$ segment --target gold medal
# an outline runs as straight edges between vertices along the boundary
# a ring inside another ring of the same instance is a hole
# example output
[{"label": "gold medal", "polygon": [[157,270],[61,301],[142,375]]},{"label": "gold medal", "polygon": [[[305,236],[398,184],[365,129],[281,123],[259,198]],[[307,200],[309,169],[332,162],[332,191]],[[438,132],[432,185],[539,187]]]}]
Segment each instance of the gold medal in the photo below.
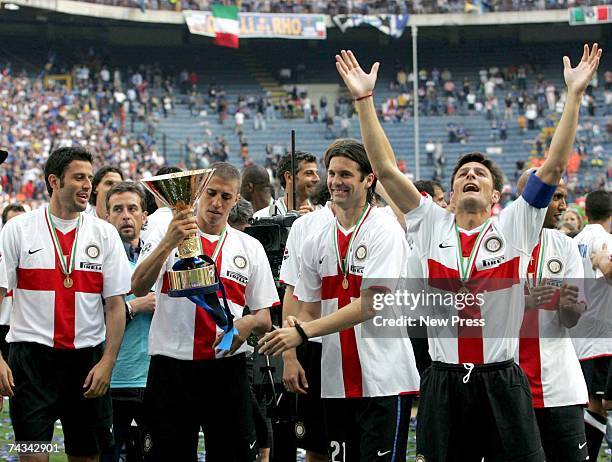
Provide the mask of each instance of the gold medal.
[{"label": "gold medal", "polygon": [[64,287],[68,289],[72,287],[74,283],[72,279],[68,276],[67,275],[63,282],[64,286]]},{"label": "gold medal", "polygon": [[342,286],[344,290],[348,290],[349,286],[349,282],[346,276],[346,274],[342,282]]},{"label": "gold medal", "polygon": [[463,285],[459,288],[458,293],[461,294],[465,294],[470,293],[470,290],[465,286]]}]

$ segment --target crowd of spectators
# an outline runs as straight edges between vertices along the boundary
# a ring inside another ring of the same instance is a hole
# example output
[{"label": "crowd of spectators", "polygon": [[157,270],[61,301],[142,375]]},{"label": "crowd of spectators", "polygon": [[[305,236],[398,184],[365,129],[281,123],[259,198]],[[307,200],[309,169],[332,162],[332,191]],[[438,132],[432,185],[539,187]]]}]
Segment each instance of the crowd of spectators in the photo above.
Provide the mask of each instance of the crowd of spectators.
[{"label": "crowd of spectators", "polygon": [[171,11],[192,10],[208,11],[214,3],[238,5],[242,12],[277,13],[316,13],[332,15],[353,14],[369,15],[378,14],[433,14],[456,13],[481,13],[503,11],[521,11],[555,9],[561,9],[579,5],[587,6],[605,3],[599,0],[588,0],[577,3],[572,0],[392,0],[248,0],[226,1],[204,0],[84,0],[88,2],[109,5],[139,8],[144,11],[149,10],[167,10]]},{"label": "crowd of spectators", "polygon": [[[155,142],[155,121],[164,112],[162,100],[150,96],[147,89],[146,71],[142,68],[131,73],[129,81],[124,81],[119,70],[110,71],[106,66],[76,65],[70,71],[69,90],[66,82],[50,81],[45,71],[35,78],[14,70],[10,63],[0,64],[0,145],[8,147],[10,154],[6,162],[0,166],[0,183],[4,202],[8,197],[35,207],[47,196],[42,168],[51,151],[63,146],[86,146],[94,155],[96,167],[110,164],[119,166],[130,178],[138,179],[157,170],[165,161]],[[138,134],[128,127],[136,121],[143,124],[144,129]],[[47,67],[50,71],[54,64],[50,62]]]}]

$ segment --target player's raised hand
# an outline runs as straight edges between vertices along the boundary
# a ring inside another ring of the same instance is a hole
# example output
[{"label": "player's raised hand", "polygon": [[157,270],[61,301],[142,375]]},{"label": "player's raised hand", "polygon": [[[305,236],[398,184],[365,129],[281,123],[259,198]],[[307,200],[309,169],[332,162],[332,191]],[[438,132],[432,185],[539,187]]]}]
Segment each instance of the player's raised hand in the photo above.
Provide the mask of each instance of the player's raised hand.
[{"label": "player's raised hand", "polygon": [[594,43],[591,49],[586,43],[581,60],[575,68],[572,68],[570,59],[566,56],[563,57],[564,71],[564,78],[569,91],[579,94],[585,91],[599,65],[600,59],[602,52],[597,43]]},{"label": "player's raised hand", "polygon": [[198,229],[195,216],[192,208],[189,208],[179,211],[174,214],[173,218],[168,227],[167,232],[164,238],[172,247],[175,247],[186,238],[197,233]]},{"label": "player's raised hand", "polygon": [[369,73],[365,73],[360,66],[352,51],[342,50],[340,54],[336,56],[336,67],[339,73],[351,94],[355,99],[369,95],[374,89],[377,78],[378,69],[380,64],[377,62],[374,63]]}]

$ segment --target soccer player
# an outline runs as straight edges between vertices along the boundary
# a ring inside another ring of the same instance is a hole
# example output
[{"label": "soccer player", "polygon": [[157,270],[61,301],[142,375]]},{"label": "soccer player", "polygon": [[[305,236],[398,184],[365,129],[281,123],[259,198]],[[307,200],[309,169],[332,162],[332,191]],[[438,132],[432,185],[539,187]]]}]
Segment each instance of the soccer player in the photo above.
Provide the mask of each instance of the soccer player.
[{"label": "soccer player", "polygon": [[[271,327],[269,308],[279,303],[270,267],[262,245],[253,238],[226,225],[229,213],[239,199],[240,173],[231,164],[219,162],[211,165],[215,173],[198,201],[197,216],[193,217],[193,209],[176,213],[167,230],[158,229],[149,235],[132,278],[133,293],[143,297],[156,284],[156,309],[151,326],[149,340],[150,367],[145,395],[148,429],[144,442],[145,457],[155,461],[181,460],[186,461],[196,460],[199,428],[204,430],[207,461],[250,461],[257,457],[257,448],[244,355],[251,348],[244,343],[251,332],[263,333]],[[199,236],[203,252],[215,261],[219,276],[225,287],[229,307],[234,317],[234,326],[238,330],[229,353],[224,357],[215,348],[222,337],[222,332],[208,313],[186,298],[172,298],[168,296],[169,280],[167,272],[177,260],[176,248],[183,239],[193,233]],[[241,316],[246,305],[252,314]]]},{"label": "soccer player", "polygon": [[288,210],[297,210],[301,214],[311,212],[315,209],[310,202],[309,196],[314,190],[320,179],[318,173],[317,160],[315,156],[309,153],[299,151],[295,153],[296,173],[295,189],[296,195],[296,204],[292,204],[294,182],[292,178],[291,163],[291,154],[287,154],[280,159],[277,171],[277,175],[285,192],[284,195],[269,206],[255,212],[254,218],[268,217],[278,215],[285,215]]},{"label": "soccer player", "polygon": [[434,364],[423,374],[417,428],[417,453],[427,461],[478,460],[488,457],[506,460],[541,461],[544,457],[537,429],[527,379],[513,360],[517,348],[524,307],[523,289],[519,278],[526,272],[528,261],[537,242],[548,204],[565,169],[574,140],[581,98],[598,65],[601,54],[596,43],[592,49],[585,45],[582,60],[576,68],[572,68],[568,57],[564,57],[564,74],[568,89],[566,105],[552,142],[549,156],[536,174],[531,175],[522,195],[495,218],[491,218],[491,208],[499,200],[503,186],[502,173],[496,165],[478,152],[460,157],[452,173],[451,184],[453,213],[448,213],[423,196],[397,167],[392,148],[377,118],[373,97],[379,64],[375,63],[368,75],[363,71],[352,52],[343,50],[336,58],[336,67],[356,102],[363,140],[375,173],[395,203],[406,215],[407,231],[415,235],[415,248],[421,258],[424,276],[429,277],[430,291],[454,294],[456,307],[434,306],[437,314],[457,321],[449,327],[429,330],[430,353]]},{"label": "soccer player", "polygon": [[[69,461],[97,461],[99,453],[112,443],[112,426],[111,403],[108,387],[125,327],[125,307],[123,297],[129,290],[130,268],[117,231],[113,226],[84,212],[91,192],[92,155],[82,148],[60,148],[51,154],[45,166],[44,173],[48,191],[51,197],[49,206],[22,215],[8,222],[2,233],[0,273],[5,279],[0,286],[14,292],[14,306],[7,340],[10,344],[10,360],[0,359],[0,394],[10,396],[10,413],[16,441],[51,442],[56,420],[60,418],[64,433],[65,448]],[[24,460],[47,461],[48,454],[37,453]]]},{"label": "soccer player", "polygon": [[612,236],[610,232],[612,209],[612,195],[604,190],[588,193],[585,203],[585,211],[589,223],[574,239],[578,245],[584,268],[587,309],[572,333],[577,354],[580,361],[589,392],[589,406],[584,415],[586,435],[588,444],[590,460],[596,460],[605,431],[606,415],[602,400],[611,398],[612,379],[609,373],[612,350],[612,285],[599,269],[594,269],[591,260],[591,253],[602,250],[605,245],[608,249],[612,248]]},{"label": "soccer player", "polygon": [[[555,192],[547,210],[542,231],[527,268],[526,283],[529,288],[517,359],[530,384],[534,409],[547,462],[564,461],[583,461],[587,459],[588,453],[584,428],[583,407],[588,400],[587,387],[567,327],[573,327],[584,309],[584,294],[581,290],[584,273],[577,245],[573,240],[555,229],[566,207],[567,189],[562,180]],[[533,170],[528,170],[522,174],[517,183],[517,192],[522,193]]]},{"label": "soccer player", "polygon": [[430,180],[418,180],[414,182],[414,185],[420,193],[425,192],[431,196],[434,203],[435,203],[441,207],[446,209],[448,205],[446,200],[444,196],[445,192],[442,186],[438,181]]},{"label": "soccer player", "polygon": [[[126,298],[126,313],[127,323],[120,351],[114,368],[110,386],[113,409],[113,423],[114,447],[110,455],[112,460],[118,462],[122,460],[133,461],[142,460],[142,447],[140,433],[144,423],[144,414],[143,399],[149,365],[149,358],[147,344],[149,330],[155,307],[155,293],[149,292],[146,296],[137,298],[132,295]],[[108,212],[108,220],[118,231],[133,270],[143,245],[140,235],[142,226],[146,220],[146,194],[141,186],[132,182],[122,182],[114,185],[106,195],[106,208]]]},{"label": "soccer player", "polygon": [[96,171],[92,181],[92,191],[89,200],[89,206],[87,212],[98,218],[105,220],[107,216],[106,203],[106,195],[112,186],[124,180],[123,173],[119,168],[111,166],[105,166]]},{"label": "soccer player", "polygon": [[[12,310],[13,300],[13,296],[12,291],[7,291],[0,306],[0,352],[5,359],[8,359],[9,348],[6,339],[6,335],[8,334],[10,322],[10,315]],[[22,204],[9,204],[2,210],[2,222],[3,228],[9,220],[26,212]],[[0,403],[0,410],[2,407],[2,403]]]},{"label": "soccer player", "polygon": [[270,177],[267,170],[263,166],[257,165],[251,165],[243,169],[241,181],[241,196],[252,204],[254,210],[256,211],[270,206],[274,201],[272,197],[272,187],[270,183]]},{"label": "soccer player", "polygon": [[294,295],[300,300],[299,323],[293,317],[287,320],[290,326],[267,334],[260,342],[262,353],[275,354],[297,346],[311,338],[323,335],[321,370],[321,389],[325,411],[325,423],[329,439],[328,454],[333,461],[349,460],[353,461],[388,460],[405,457],[410,414],[411,394],[417,393],[419,380],[411,345],[402,328],[385,328],[385,337],[371,335],[371,323],[361,324],[375,315],[372,300],[395,290],[407,255],[408,245],[401,227],[395,217],[379,208],[372,207],[374,176],[362,143],[349,139],[340,139],[329,145],[325,155],[325,164],[328,171],[327,184],[332,196],[336,218],[319,224],[319,229],[309,228],[310,235],[302,246],[302,259]]}]

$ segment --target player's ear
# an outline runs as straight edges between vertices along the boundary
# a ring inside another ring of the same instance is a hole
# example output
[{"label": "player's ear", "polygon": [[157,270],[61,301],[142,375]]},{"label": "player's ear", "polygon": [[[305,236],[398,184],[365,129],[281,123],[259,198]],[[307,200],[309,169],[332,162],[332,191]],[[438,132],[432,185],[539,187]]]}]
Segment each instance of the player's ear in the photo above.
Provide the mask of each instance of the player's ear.
[{"label": "player's ear", "polygon": [[493,190],[492,195],[492,204],[495,204],[499,202],[501,195],[501,194],[499,191],[495,190]]}]

